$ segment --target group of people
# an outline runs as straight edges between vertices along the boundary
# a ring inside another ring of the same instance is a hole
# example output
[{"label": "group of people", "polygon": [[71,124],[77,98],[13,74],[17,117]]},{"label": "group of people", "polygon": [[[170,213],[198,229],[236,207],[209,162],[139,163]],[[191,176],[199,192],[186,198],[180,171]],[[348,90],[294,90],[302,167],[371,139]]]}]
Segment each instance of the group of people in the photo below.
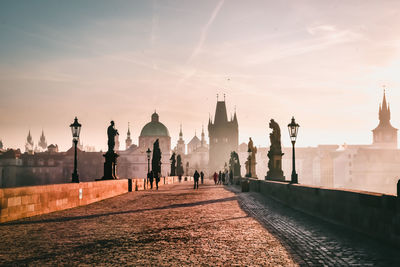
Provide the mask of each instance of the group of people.
[{"label": "group of people", "polygon": [[225,172],[219,171],[218,175],[217,172],[214,172],[213,177],[215,185],[220,184],[226,185],[231,184],[233,184],[233,172],[231,169],[229,173],[228,170],[223,171]]},{"label": "group of people", "polygon": [[199,185],[199,177],[201,180],[201,184],[205,183],[204,182],[204,174],[202,170],[200,173],[196,170],[195,171],[195,172],[193,176],[194,182],[194,189],[198,189]]}]

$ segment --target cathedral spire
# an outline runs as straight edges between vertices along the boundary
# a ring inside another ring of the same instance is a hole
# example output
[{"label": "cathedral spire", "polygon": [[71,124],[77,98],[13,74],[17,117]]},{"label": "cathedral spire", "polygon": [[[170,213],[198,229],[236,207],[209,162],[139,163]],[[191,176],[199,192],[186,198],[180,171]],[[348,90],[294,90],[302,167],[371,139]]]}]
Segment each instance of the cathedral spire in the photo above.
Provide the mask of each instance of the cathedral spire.
[{"label": "cathedral spire", "polygon": [[201,146],[204,147],[206,146],[206,143],[204,129],[204,125],[202,125],[201,140]]},{"label": "cathedral spire", "polygon": [[42,132],[38,143],[39,149],[40,147],[43,151],[46,150],[47,146],[47,142],[45,137],[43,129],[42,128]]},{"label": "cathedral spire", "polygon": [[182,124],[180,124],[180,126],[179,139],[182,140],[183,139],[182,126]]},{"label": "cathedral spire", "polygon": [[397,133],[398,129],[395,128],[391,125],[390,120],[391,118],[390,107],[386,99],[386,91],[384,87],[384,89],[382,102],[379,106],[379,123],[377,127],[373,131],[372,129],[373,135],[373,145],[380,148],[390,148],[397,149]]},{"label": "cathedral spire", "polygon": [[34,145],[33,139],[31,135],[30,130],[29,130],[25,145],[25,152],[32,153],[33,153]]},{"label": "cathedral spire", "polygon": [[128,121],[128,126],[127,137],[125,141],[126,147],[127,150],[132,144],[131,134],[130,129],[130,124]]},{"label": "cathedral spire", "polygon": [[381,106],[380,104],[379,113],[379,117],[380,123],[388,123],[390,120],[391,115],[390,112],[390,108],[386,100],[386,91],[384,88],[383,100]]}]

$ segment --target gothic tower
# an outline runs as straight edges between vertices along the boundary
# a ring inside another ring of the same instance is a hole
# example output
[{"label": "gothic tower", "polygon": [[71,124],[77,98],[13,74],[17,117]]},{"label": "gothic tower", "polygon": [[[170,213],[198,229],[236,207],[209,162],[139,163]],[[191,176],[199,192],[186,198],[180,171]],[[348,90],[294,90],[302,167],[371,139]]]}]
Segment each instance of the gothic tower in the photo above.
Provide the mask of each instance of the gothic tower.
[{"label": "gothic tower", "polygon": [[45,151],[47,148],[47,143],[46,138],[45,138],[43,129],[42,128],[42,133],[40,137],[40,139],[38,143],[39,149],[40,147],[42,151]]},{"label": "gothic tower", "polygon": [[397,131],[399,130],[393,127],[390,122],[391,113],[390,112],[390,107],[388,103],[387,105],[386,98],[385,91],[384,91],[382,104],[380,104],[379,109],[379,123],[377,127],[373,131],[372,129],[373,135],[373,146],[379,148],[384,148],[397,149]]},{"label": "gothic tower", "polygon": [[130,131],[129,123],[128,121],[128,126],[127,137],[125,141],[126,146],[126,150],[129,149],[129,148],[132,144],[131,134]]},{"label": "gothic tower", "polygon": [[33,139],[31,135],[30,130],[29,131],[26,142],[25,147],[25,152],[30,153],[28,154],[33,154],[34,146],[34,144]]},{"label": "gothic tower", "polygon": [[185,141],[183,140],[182,125],[180,125],[180,128],[179,139],[177,143],[177,148],[176,150],[177,154],[182,156],[185,155]]},{"label": "gothic tower", "polygon": [[238,120],[237,122],[236,110],[233,119],[228,120],[225,100],[219,102],[217,98],[216,112],[215,113],[214,121],[213,123],[210,117],[208,126],[209,138],[209,162],[210,172],[218,171],[223,169],[225,164],[229,162],[230,156],[231,151],[238,151]]}]

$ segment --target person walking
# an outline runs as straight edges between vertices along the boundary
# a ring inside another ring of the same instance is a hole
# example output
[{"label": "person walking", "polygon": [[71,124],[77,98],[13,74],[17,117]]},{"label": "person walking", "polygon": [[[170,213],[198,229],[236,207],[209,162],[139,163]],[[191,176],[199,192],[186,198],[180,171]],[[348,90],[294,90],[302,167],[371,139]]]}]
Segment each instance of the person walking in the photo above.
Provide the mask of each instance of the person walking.
[{"label": "person walking", "polygon": [[218,177],[218,175],[215,171],[213,176],[215,185],[217,185]]},{"label": "person walking", "polygon": [[230,170],[229,177],[229,182],[232,186],[233,184],[233,172],[234,171]]},{"label": "person walking", "polygon": [[201,170],[200,174],[201,180],[201,184],[205,183],[204,182],[204,174]]},{"label": "person walking", "polygon": [[222,184],[225,185],[226,177],[225,176],[225,172],[223,172],[222,175]]},{"label": "person walking", "polygon": [[218,178],[218,184],[221,184],[222,182],[222,173],[223,172],[219,171]]},{"label": "person walking", "polygon": [[228,184],[229,182],[229,174],[228,170],[225,170],[225,171],[224,175],[225,173],[224,177],[225,175],[225,180],[224,184]]},{"label": "person walking", "polygon": [[197,171],[196,169],[195,172],[193,176],[194,180],[194,189],[198,189],[199,183],[199,176],[200,176],[198,172]]},{"label": "person walking", "polygon": [[152,170],[151,172],[149,172],[148,176],[150,183],[150,188],[153,189],[153,184],[154,178]]}]

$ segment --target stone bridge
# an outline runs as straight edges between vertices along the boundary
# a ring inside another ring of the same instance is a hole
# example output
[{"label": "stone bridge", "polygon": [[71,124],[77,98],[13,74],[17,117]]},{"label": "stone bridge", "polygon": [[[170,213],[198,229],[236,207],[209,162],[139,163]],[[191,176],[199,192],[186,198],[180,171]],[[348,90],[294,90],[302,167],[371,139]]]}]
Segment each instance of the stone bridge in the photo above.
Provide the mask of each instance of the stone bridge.
[{"label": "stone bridge", "polygon": [[[4,266],[27,265],[134,265],[177,266],[188,265],[217,266],[221,265],[260,266],[400,266],[400,256],[398,244],[356,231],[350,227],[328,221],[293,208],[273,195],[278,189],[270,190],[271,197],[263,193],[262,185],[252,184],[250,192],[241,192],[240,187],[217,185],[208,180],[195,191],[190,181],[179,183],[175,178],[169,179],[157,190],[143,190],[143,184],[131,181],[131,193],[128,182],[123,180],[80,184],[60,185],[15,189],[1,189],[3,222],[0,226],[0,264]],[[6,219],[13,213],[27,214],[36,210],[38,214],[51,211],[58,207],[58,211],[15,220]],[[102,199],[100,195],[105,192],[112,198]],[[43,201],[48,202],[52,205],[43,205]],[[66,185],[70,190],[64,193]]]}]

